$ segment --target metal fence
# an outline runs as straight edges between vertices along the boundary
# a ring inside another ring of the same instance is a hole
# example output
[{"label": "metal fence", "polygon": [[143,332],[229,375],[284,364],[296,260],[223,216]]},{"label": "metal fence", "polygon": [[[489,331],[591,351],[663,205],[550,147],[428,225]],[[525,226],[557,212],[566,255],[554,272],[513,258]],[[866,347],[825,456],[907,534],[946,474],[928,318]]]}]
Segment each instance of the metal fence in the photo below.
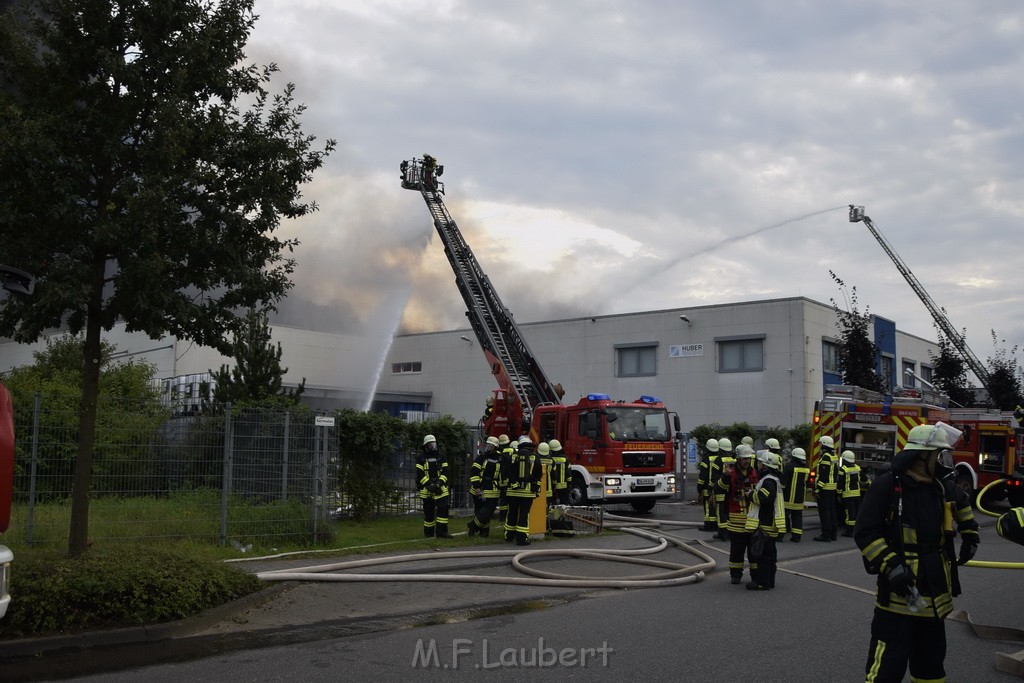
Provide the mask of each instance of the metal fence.
[{"label": "metal fence", "polygon": [[[306,410],[231,409],[231,405],[214,407],[199,414],[178,414],[102,398],[98,413],[90,492],[90,539],[134,539],[191,538],[240,546],[271,541],[310,544],[326,539],[337,521],[351,514],[351,505],[344,495],[346,464],[339,456],[337,426],[316,426],[316,413]],[[78,397],[32,395],[16,397],[15,424],[17,438],[14,502],[10,528],[0,539],[38,544],[67,542],[77,446]],[[391,494],[377,506],[376,514],[412,514],[421,511],[415,479],[414,453],[395,449],[382,469]],[[453,463],[453,508],[465,506],[464,458]]]}]

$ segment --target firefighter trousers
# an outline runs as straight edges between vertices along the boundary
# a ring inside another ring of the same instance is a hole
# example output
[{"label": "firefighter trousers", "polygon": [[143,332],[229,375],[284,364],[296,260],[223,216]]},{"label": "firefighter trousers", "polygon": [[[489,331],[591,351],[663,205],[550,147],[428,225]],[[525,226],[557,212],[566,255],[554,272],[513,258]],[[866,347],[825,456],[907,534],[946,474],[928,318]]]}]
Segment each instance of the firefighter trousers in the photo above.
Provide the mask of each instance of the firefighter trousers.
[{"label": "firefighter trousers", "polygon": [[855,525],[859,509],[860,496],[853,497],[844,497],[842,500],[844,511],[844,523],[846,530],[852,532]]},{"label": "firefighter trousers", "polygon": [[529,526],[529,515],[534,499],[530,497],[509,495],[507,499],[508,505],[508,511],[505,523],[505,540],[524,544],[528,542]]},{"label": "firefighter trousers", "polygon": [[786,527],[787,532],[792,534],[792,538],[798,540],[802,537],[803,531],[803,510],[793,509],[785,509]]},{"label": "firefighter trousers", "polygon": [[486,498],[480,497],[480,504],[476,507],[473,520],[468,523],[469,530],[471,535],[479,533],[481,537],[489,537],[490,523],[497,508],[498,502],[498,498]]},{"label": "firefighter trousers", "polygon": [[702,492],[703,499],[704,521],[704,526],[706,530],[717,530],[718,526],[718,516],[717,503],[715,499],[715,495],[713,490],[708,489]]},{"label": "firefighter trousers", "polygon": [[752,533],[744,532],[729,531],[730,546],[729,561],[730,576],[733,578],[741,578],[743,573],[744,557],[746,556],[750,563],[751,576],[757,570],[758,566],[757,562],[750,560],[749,556]]},{"label": "firefighter trousers", "polygon": [[428,495],[423,499],[424,531],[424,537],[443,537],[448,536],[449,495],[438,496]]},{"label": "firefighter trousers", "polygon": [[777,570],[777,553],[776,538],[769,536],[765,539],[762,553],[757,559],[756,564],[751,563],[751,578],[754,583],[774,589]]},{"label": "firefighter trousers", "polygon": [[833,490],[821,490],[817,492],[818,505],[818,509],[821,522],[821,536],[826,539],[836,540],[838,533],[837,502],[837,492]]},{"label": "firefighter trousers", "polygon": [[898,614],[876,607],[871,625],[871,637],[866,668],[866,683],[901,682],[908,667],[912,681],[945,681],[944,659],[946,652],[946,637],[943,619]]}]

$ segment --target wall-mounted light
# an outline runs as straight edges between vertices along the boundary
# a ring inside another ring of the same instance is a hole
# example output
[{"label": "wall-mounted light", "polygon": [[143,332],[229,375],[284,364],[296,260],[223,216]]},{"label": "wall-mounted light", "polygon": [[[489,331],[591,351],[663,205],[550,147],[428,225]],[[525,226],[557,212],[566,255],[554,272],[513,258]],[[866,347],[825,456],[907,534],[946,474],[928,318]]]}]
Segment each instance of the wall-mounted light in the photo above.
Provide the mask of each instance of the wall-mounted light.
[{"label": "wall-mounted light", "polygon": [[460,339],[466,342],[472,347],[473,343],[471,339],[464,335],[463,335],[459,337],[461,338]]},{"label": "wall-mounted light", "polygon": [[684,314],[679,316],[679,319],[684,322],[687,323],[688,326],[692,326],[692,321]]}]

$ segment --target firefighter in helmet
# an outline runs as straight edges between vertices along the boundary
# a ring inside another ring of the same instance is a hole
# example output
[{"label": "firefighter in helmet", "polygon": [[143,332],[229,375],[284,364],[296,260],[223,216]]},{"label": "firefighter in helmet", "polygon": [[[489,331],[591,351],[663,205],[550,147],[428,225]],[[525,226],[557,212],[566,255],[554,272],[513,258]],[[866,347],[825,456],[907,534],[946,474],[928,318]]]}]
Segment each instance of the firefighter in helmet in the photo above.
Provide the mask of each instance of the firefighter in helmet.
[{"label": "firefighter in helmet", "polygon": [[[506,522],[508,507],[506,495],[506,490],[502,479],[499,485],[499,495],[497,511],[498,519],[499,523],[504,526]],[[498,451],[502,459],[509,456],[515,452],[515,448],[507,434],[500,434],[498,438],[499,444]]]},{"label": "firefighter in helmet", "polygon": [[855,454],[849,450],[844,450],[841,455],[839,463],[839,472],[837,480],[837,491],[843,514],[844,528],[841,535],[847,537],[852,537],[860,502],[862,474],[860,467],[856,463]]},{"label": "firefighter in helmet", "polygon": [[[718,540],[729,541],[728,527],[729,515],[726,499],[726,492],[716,486],[715,491],[715,500],[718,530],[715,536]],[[719,472],[718,479],[733,466],[736,461],[733,455],[733,446],[730,438],[722,437],[718,439],[719,453],[718,459],[719,465]]]},{"label": "firefighter in helmet", "polygon": [[[861,551],[867,571],[878,576],[876,598],[866,670],[868,681],[901,681],[908,668],[912,680],[945,681],[944,661],[946,650],[944,619],[953,609],[953,598],[961,593],[957,567],[969,561],[976,552],[980,538],[968,495],[955,485],[955,471],[939,462],[940,452],[953,447],[961,432],[940,422],[912,427],[905,448],[892,459],[890,470],[876,477],[863,498],[854,531],[854,540]],[[954,544],[957,533],[961,539],[958,557]]]},{"label": "firefighter in helmet", "polygon": [[431,434],[424,436],[421,452],[417,457],[416,464],[420,496],[423,505],[424,525],[424,537],[453,538],[448,532],[449,499],[448,480],[448,464],[445,457],[438,452],[436,438]]},{"label": "firefighter in helmet", "polygon": [[554,493],[554,504],[559,505],[570,505],[568,470],[568,464],[566,455],[559,440],[555,439],[551,439],[548,444],[553,464]]},{"label": "firefighter in helmet", "polygon": [[480,501],[475,506],[473,519],[468,522],[468,536],[479,534],[483,538],[489,537],[490,522],[495,512],[500,494],[499,482],[501,477],[500,470],[501,455],[499,451],[499,440],[492,436],[487,439],[486,445],[474,462],[470,479],[470,488],[474,495],[474,500]]},{"label": "firefighter in helmet", "polygon": [[508,511],[505,523],[505,540],[521,546],[529,544],[529,513],[540,487],[541,470],[540,463],[534,452],[534,445],[528,436],[520,437],[516,453],[503,457],[501,464],[502,480],[506,487],[506,498],[508,502]]},{"label": "firefighter in helmet", "polygon": [[718,532],[718,516],[716,498],[717,479],[720,477],[721,471],[719,456],[719,439],[711,438],[706,441],[703,454],[700,462],[697,481],[698,495],[698,502],[703,503],[704,523],[700,530]]},{"label": "firefighter in helmet", "polygon": [[806,463],[806,453],[804,449],[797,447],[790,452],[790,461],[786,466],[782,477],[784,496],[784,504],[786,519],[786,529],[791,535],[790,542],[800,542],[803,534],[803,511],[805,507],[805,495],[809,470]]},{"label": "firefighter in helmet", "polygon": [[838,524],[837,464],[832,437],[825,435],[818,438],[821,454],[816,467],[815,490],[818,502],[818,509],[821,522],[821,531],[819,536],[814,537],[814,541],[828,542],[837,540]]},{"label": "firefighter in helmet", "polygon": [[735,584],[741,584],[745,554],[750,562],[750,567],[752,574],[756,569],[757,562],[750,557],[750,545],[752,530],[747,529],[747,514],[751,497],[758,480],[758,475],[752,464],[754,453],[750,447],[742,444],[736,448],[734,464],[725,468],[718,482],[718,489],[724,497],[728,515],[726,526],[730,542],[729,567],[731,582]]},{"label": "firefighter in helmet", "polygon": [[780,455],[767,450],[758,455],[758,480],[751,495],[751,510],[748,514],[747,531],[763,530],[764,535],[758,543],[751,542],[751,580],[746,586],[747,590],[769,590],[775,587],[777,564],[777,554],[776,541],[779,535],[785,533],[785,519],[781,481],[779,477],[782,466],[782,460]]}]

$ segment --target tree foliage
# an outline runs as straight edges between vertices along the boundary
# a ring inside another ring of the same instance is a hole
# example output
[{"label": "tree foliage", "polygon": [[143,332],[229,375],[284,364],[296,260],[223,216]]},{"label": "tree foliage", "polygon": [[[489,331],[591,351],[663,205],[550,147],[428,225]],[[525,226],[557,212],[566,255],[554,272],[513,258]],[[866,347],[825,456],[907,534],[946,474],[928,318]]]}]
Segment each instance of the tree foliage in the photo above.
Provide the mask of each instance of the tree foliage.
[{"label": "tree foliage", "polygon": [[974,406],[974,395],[968,385],[966,364],[963,358],[948,339],[947,340],[937,328],[939,354],[929,354],[933,367],[932,383],[940,391],[948,396],[953,404],[965,407]]},{"label": "tree foliage", "polygon": [[65,326],[74,334],[85,331],[81,417],[69,550],[76,555],[86,550],[88,498],[99,376],[101,332],[123,319],[128,331],[143,331],[154,339],[170,334],[227,352],[225,333],[235,327],[238,310],[278,302],[288,290],[295,261],[288,256],[296,242],[274,235],[282,218],[298,218],[317,208],[298,192],[334,146],[331,140],[318,150],[298,124],[304,107],[295,102],[292,84],[273,96],[267,88],[277,67],[248,65],[243,49],[256,19],[252,0],[34,0],[0,16],[0,240],[9,263],[37,276],[35,297],[0,299],[0,334],[24,342],[34,342],[47,329]]},{"label": "tree foliage", "polygon": [[989,374],[988,393],[990,402],[993,406],[1005,411],[1014,410],[1019,406],[1024,405],[1024,395],[1022,395],[1021,374],[1015,355],[1019,348],[1015,345],[1008,350],[1004,345],[1006,340],[999,340],[993,329],[991,333],[994,350],[992,356],[987,359]]},{"label": "tree foliage", "polygon": [[297,388],[282,389],[283,376],[289,371],[281,365],[283,350],[280,341],[275,346],[272,342],[267,313],[250,309],[240,328],[234,332],[230,355],[235,361],[235,366],[222,365],[218,371],[210,371],[213,379],[213,403],[218,404],[231,403],[235,405],[257,402],[265,404],[269,402],[285,407],[297,404],[305,386],[305,377]]},{"label": "tree foliage", "polygon": [[867,306],[862,314],[858,309],[858,301],[856,287],[850,288],[848,297],[846,293],[846,283],[833,272],[829,271],[831,277],[843,293],[848,308],[840,308],[834,297],[830,299],[837,317],[837,327],[840,333],[839,354],[839,365],[843,375],[844,384],[853,385],[882,393],[888,393],[888,389],[884,380],[889,378],[881,378],[876,370],[880,351],[878,346],[870,338],[868,332],[871,318]]},{"label": "tree foliage", "polygon": [[389,498],[397,493],[397,488],[388,476],[393,467],[393,454],[408,447],[406,424],[401,420],[382,412],[366,412],[347,409],[337,413],[336,432],[339,440],[338,451],[340,458],[340,489],[351,506],[353,517],[360,522],[372,516]]}]

